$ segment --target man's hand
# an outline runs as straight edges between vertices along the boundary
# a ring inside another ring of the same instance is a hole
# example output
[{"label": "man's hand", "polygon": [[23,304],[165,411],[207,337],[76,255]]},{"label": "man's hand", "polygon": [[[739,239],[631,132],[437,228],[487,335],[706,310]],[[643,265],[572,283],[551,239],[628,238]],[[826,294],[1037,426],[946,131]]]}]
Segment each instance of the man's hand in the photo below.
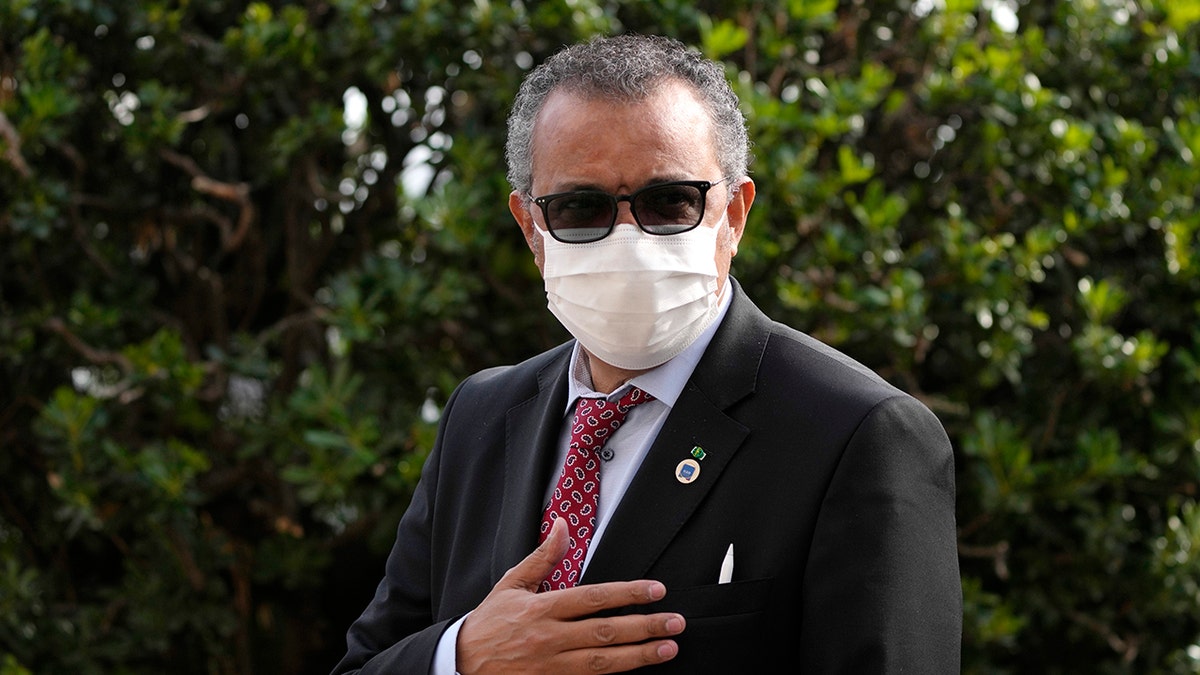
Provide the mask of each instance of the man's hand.
[{"label": "man's hand", "polygon": [[464,675],[487,675],[493,673],[614,673],[668,661],[678,653],[678,645],[671,639],[652,639],[679,635],[686,625],[680,614],[668,613],[600,618],[589,616],[602,610],[647,603],[662,599],[667,591],[661,582],[645,580],[587,585],[537,594],[539,584],[566,553],[568,546],[566,530],[561,518],[555,521],[545,541],[521,562],[509,570],[476,609],[468,615],[459,631],[456,652],[457,670]]}]

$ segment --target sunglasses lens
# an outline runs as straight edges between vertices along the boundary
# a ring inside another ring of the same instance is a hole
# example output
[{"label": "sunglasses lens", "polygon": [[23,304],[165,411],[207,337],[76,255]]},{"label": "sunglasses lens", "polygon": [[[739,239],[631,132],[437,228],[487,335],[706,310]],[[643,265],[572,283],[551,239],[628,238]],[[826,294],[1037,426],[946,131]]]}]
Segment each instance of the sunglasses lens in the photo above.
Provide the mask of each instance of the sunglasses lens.
[{"label": "sunglasses lens", "polygon": [[571,242],[585,242],[597,240],[606,236],[613,222],[615,202],[610,196],[602,193],[578,192],[555,197],[546,202],[544,208],[547,224],[553,236],[561,240]]},{"label": "sunglasses lens", "polygon": [[542,208],[550,233],[558,240],[570,243],[586,243],[602,239],[610,233],[615,222],[619,202],[628,200],[638,225],[647,233],[658,235],[671,235],[685,232],[697,227],[704,217],[707,190],[714,184],[704,181],[686,181],[651,186],[635,192],[630,196],[615,197],[604,192],[589,190],[551,195],[534,200]]},{"label": "sunglasses lens", "polygon": [[638,193],[632,205],[643,229],[654,234],[666,235],[679,233],[694,228],[703,218],[705,205],[704,192],[693,185],[669,184],[646,189]]}]

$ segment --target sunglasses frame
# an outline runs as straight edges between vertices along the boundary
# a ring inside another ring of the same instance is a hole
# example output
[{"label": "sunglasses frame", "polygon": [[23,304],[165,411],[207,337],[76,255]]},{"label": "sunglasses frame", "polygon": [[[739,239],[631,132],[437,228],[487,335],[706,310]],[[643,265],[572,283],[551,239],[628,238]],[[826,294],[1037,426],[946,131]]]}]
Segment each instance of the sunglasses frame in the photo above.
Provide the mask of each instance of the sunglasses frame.
[{"label": "sunglasses frame", "polygon": [[[590,243],[604,239],[612,232],[615,227],[621,201],[628,202],[636,224],[645,233],[657,236],[670,236],[690,231],[702,223],[707,207],[707,193],[711,188],[728,180],[728,178],[722,178],[716,181],[690,180],[672,181],[647,185],[627,195],[615,195],[599,190],[579,190],[554,193],[530,198],[540,209],[548,231],[554,239],[564,243]],[[649,191],[677,186],[693,187],[700,192],[700,214],[697,222],[686,228],[672,232],[655,232],[642,223],[634,204],[639,196]],[[548,206],[552,200],[575,195],[583,195],[607,198],[612,206],[612,218],[602,235],[585,239],[566,239],[560,236],[552,226]]]}]

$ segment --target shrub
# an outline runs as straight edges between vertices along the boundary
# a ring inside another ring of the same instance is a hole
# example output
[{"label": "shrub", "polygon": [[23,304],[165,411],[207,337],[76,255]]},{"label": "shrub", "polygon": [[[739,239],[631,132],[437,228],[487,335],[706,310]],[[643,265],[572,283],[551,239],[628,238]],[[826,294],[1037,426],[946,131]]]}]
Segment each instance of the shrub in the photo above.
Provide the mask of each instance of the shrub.
[{"label": "shrub", "polygon": [[1200,666],[1200,464],[1200,267],[1195,184],[1200,183],[1200,13],[1195,2],[746,1],[716,4],[625,0],[533,3],[323,2],[12,1],[0,7],[0,444],[0,672],[326,672],[340,653],[344,630],[369,597],[449,390],[475,369],[521,359],[565,338],[545,309],[540,280],[507,209],[502,153],[505,115],[522,73],[564,43],[619,30],[671,33],[727,64],[750,121],[759,198],[733,271],[767,312],[852,354],[925,401],[945,422],[957,449],[965,672],[1195,672]]}]

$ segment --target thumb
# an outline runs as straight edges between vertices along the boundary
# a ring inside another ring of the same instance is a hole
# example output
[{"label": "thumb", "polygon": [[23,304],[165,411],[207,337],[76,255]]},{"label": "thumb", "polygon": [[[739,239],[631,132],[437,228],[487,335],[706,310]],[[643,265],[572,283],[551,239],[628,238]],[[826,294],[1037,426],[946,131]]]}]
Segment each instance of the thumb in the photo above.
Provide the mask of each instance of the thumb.
[{"label": "thumb", "polygon": [[569,547],[565,518],[556,518],[552,523],[550,531],[543,542],[519,563],[507,571],[497,584],[497,587],[505,587],[532,591],[536,591],[543,580],[565,556]]}]

